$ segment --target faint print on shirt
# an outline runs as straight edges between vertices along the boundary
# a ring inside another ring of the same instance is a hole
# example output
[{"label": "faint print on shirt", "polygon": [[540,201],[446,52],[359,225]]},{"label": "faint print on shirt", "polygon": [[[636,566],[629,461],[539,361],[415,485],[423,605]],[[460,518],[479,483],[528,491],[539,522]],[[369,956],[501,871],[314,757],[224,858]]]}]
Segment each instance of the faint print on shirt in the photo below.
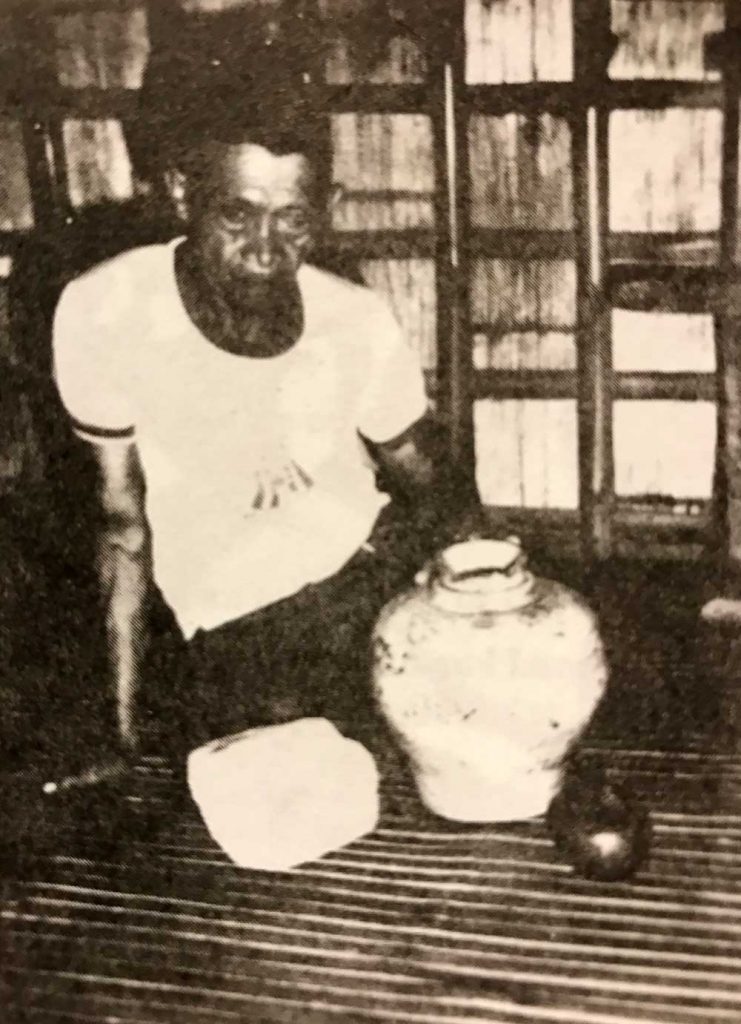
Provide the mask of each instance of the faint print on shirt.
[{"label": "faint print on shirt", "polygon": [[256,511],[279,507],[288,495],[311,489],[314,485],[314,481],[308,472],[299,465],[295,460],[291,459],[278,470],[258,470],[255,475],[256,489],[251,504],[251,509]]}]

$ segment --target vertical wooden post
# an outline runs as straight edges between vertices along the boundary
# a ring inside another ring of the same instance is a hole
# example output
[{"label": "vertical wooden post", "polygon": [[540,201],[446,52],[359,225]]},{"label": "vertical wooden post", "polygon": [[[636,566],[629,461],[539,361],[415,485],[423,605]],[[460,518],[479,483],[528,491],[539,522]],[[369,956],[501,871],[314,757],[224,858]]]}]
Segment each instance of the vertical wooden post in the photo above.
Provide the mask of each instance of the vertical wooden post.
[{"label": "vertical wooden post", "polygon": [[[48,75],[48,22],[38,6],[20,1],[10,9],[16,72],[14,86],[16,94],[34,224],[34,236],[45,241],[59,226],[60,217],[54,168],[55,160],[50,132],[50,83]],[[17,493],[21,495],[26,488],[46,483],[49,454],[48,441],[52,418],[46,404],[33,400],[36,389],[44,394],[48,374],[47,363],[48,352],[38,346],[39,330],[43,331],[43,300],[50,286],[42,269],[34,267],[36,274],[23,285],[24,302],[18,303],[16,292],[19,274],[8,287],[8,303],[12,303],[11,326],[16,371],[11,379],[12,403],[19,418],[20,433],[15,435],[18,451]],[[36,50],[37,36],[45,34],[44,50]],[[45,248],[42,240],[39,252]]]},{"label": "vertical wooden post", "polygon": [[49,96],[44,86],[46,82],[46,58],[42,55],[41,59],[33,43],[39,31],[39,20],[44,16],[34,7],[24,8],[18,3],[12,13],[13,42],[17,57],[18,95],[23,105],[21,128],[26,157],[28,177],[34,218],[37,229],[48,229],[56,219],[56,195],[53,152],[49,129],[47,105]]},{"label": "vertical wooden post", "polygon": [[608,113],[600,92],[606,81],[606,68],[611,54],[610,11],[608,0],[574,0],[574,69],[576,99],[572,114],[572,164],[576,243],[579,493],[583,555],[589,560],[607,558],[612,549],[612,514],[614,502],[614,475],[612,433],[612,367],[610,311],[606,291],[606,237],[608,229]]},{"label": "vertical wooden post", "polygon": [[436,180],[436,257],[438,306],[437,357],[438,409],[448,431],[449,454],[460,470],[472,479],[475,472],[473,435],[471,342],[467,311],[468,271],[467,248],[464,239],[468,213],[468,154],[466,117],[462,96],[464,79],[465,41],[463,30],[463,0],[458,0],[447,8],[455,16],[442,18],[442,5],[438,12],[443,23],[430,38],[431,111],[433,126]]},{"label": "vertical wooden post", "polygon": [[736,575],[741,574],[741,311],[731,299],[738,286],[739,118],[739,104],[741,100],[741,7],[737,0],[725,0],[726,31],[712,39],[715,62],[721,68],[723,76],[723,118],[720,234],[719,238],[720,306],[715,315],[716,346],[718,363],[718,443],[715,497],[716,505],[716,523],[721,560]]}]

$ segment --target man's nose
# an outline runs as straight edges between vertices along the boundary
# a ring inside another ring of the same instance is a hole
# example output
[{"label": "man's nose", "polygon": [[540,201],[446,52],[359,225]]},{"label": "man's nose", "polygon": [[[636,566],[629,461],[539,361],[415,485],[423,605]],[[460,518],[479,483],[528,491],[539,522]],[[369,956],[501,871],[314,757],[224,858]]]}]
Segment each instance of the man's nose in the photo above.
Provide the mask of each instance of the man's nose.
[{"label": "man's nose", "polygon": [[265,212],[261,217],[259,222],[257,238],[256,253],[258,265],[262,268],[269,269],[274,261],[275,252],[275,248],[274,244],[275,240],[272,216],[269,212]]}]

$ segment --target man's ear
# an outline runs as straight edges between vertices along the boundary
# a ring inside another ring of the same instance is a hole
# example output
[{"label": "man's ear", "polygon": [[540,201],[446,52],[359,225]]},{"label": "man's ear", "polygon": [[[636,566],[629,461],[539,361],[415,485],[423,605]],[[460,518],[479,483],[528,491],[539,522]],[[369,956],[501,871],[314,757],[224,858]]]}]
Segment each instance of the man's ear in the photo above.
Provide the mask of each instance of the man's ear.
[{"label": "man's ear", "polygon": [[164,172],[164,179],[165,187],[178,218],[184,221],[188,220],[190,211],[189,207],[187,181],[185,174],[181,171],[172,167]]}]

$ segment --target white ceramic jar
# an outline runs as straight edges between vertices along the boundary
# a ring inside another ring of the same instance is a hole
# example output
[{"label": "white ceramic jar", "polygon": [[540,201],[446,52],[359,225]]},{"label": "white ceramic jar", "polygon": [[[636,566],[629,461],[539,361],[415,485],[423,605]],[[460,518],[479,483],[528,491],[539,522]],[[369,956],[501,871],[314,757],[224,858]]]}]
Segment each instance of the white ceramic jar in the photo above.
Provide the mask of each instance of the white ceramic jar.
[{"label": "white ceramic jar", "polygon": [[562,585],[530,574],[518,538],[503,540],[469,540],[446,549],[418,574],[415,587],[392,601],[381,612],[374,635],[374,689],[380,708],[409,756],[422,799],[432,812],[452,820],[476,822],[518,820],[544,813],[560,783],[560,764],[573,741],[583,731],[604,689],[608,674],[595,616],[580,596]]}]

